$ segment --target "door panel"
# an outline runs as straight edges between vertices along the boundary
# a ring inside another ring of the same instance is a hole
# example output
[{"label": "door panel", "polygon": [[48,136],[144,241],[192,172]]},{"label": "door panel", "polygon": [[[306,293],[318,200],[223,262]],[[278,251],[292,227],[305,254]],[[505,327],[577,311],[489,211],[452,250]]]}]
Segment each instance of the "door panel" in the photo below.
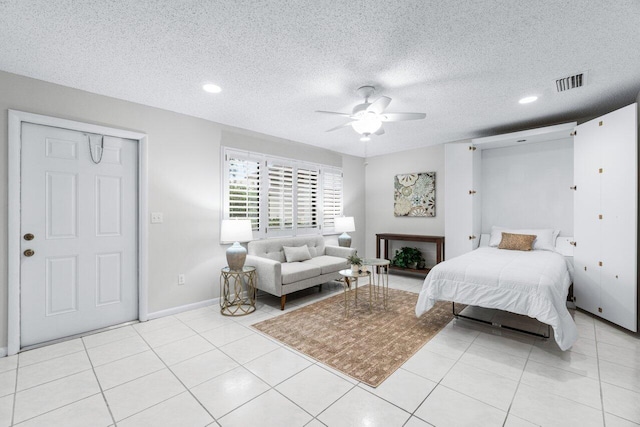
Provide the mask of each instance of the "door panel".
[{"label": "door panel", "polygon": [[46,316],[52,316],[77,311],[78,299],[78,290],[77,257],[72,256],[68,257],[51,257],[46,259],[46,269],[45,273],[46,287]]},{"label": "door panel", "polygon": [[637,331],[637,308],[635,303],[637,290],[637,218],[636,214],[637,194],[636,164],[637,154],[637,120],[636,103],[608,114],[599,118],[600,128],[600,142],[602,146],[602,209],[602,252],[603,262],[601,283],[602,287],[602,317],[633,331]]},{"label": "door panel", "polygon": [[78,227],[77,221],[78,215],[77,190],[78,175],[74,173],[46,172],[46,210],[45,214],[46,220],[46,233],[47,239],[72,238],[76,238]]},{"label": "door panel", "polygon": [[574,252],[574,292],[576,306],[595,314],[599,314],[600,300],[600,282],[601,268],[599,264],[601,257],[600,237],[601,233],[601,223],[599,219],[601,184],[598,170],[600,166],[600,146],[598,140],[598,123],[591,121],[577,127],[577,133],[574,139],[574,173],[576,189],[574,196],[574,237],[576,244]]},{"label": "door panel", "polygon": [[97,282],[96,284],[97,306],[121,302],[122,278],[121,274],[122,266],[122,255],[119,251],[118,253],[102,254],[96,255],[96,266],[97,272],[96,276]]},{"label": "door panel", "polygon": [[100,176],[96,176],[95,181],[96,207],[96,223],[97,227],[96,236],[121,236],[122,196],[122,181],[121,177]]},{"label": "door panel", "polygon": [[[88,136],[80,132],[38,125],[22,123],[21,166],[21,234],[32,233],[35,237],[32,241],[22,240],[22,250],[31,249],[36,253],[29,257],[23,254],[21,261],[20,303],[22,347],[138,319],[137,248],[137,141],[108,137],[104,137],[104,153],[98,165],[91,161]],[[93,158],[100,159],[100,136],[92,135]]]},{"label": "door panel", "polygon": [[469,144],[454,144],[445,144],[445,216],[445,237],[446,241],[445,250],[445,259],[450,259],[474,249],[473,241],[468,238],[473,234],[474,221],[473,216],[473,196],[469,195],[469,190],[473,189],[473,151],[469,150]]}]

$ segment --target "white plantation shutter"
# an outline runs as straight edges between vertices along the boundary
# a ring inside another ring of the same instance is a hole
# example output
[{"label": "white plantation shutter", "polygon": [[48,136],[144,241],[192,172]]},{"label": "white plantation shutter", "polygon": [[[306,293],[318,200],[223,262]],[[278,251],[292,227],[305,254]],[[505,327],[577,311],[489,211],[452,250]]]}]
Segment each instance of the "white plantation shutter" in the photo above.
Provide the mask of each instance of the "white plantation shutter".
[{"label": "white plantation shutter", "polygon": [[308,167],[297,167],[296,187],[297,211],[297,228],[299,232],[319,231],[319,169]]},{"label": "white plantation shutter", "polygon": [[261,164],[260,160],[250,159],[238,154],[228,153],[226,157],[227,186],[226,184],[227,200],[228,218],[246,219],[250,219],[252,223],[252,229],[257,232],[260,228],[260,168]]},{"label": "white plantation shutter", "polygon": [[[267,224],[268,233],[273,233],[277,235],[287,234],[291,236],[294,226],[294,195],[293,166],[276,161],[268,161],[268,183],[267,198],[268,226]],[[282,233],[288,231],[290,233]]]},{"label": "white plantation shutter", "polygon": [[343,215],[343,183],[342,170],[334,167],[269,156],[264,154],[245,151],[224,147],[222,218],[251,219],[255,239],[273,236],[291,236],[318,233],[322,230],[325,234],[334,233],[334,219]]},{"label": "white plantation shutter", "polygon": [[325,168],[322,172],[322,188],[323,210],[323,231],[326,233],[334,231],[335,222],[335,218],[343,215],[343,180],[342,171],[337,169]]}]

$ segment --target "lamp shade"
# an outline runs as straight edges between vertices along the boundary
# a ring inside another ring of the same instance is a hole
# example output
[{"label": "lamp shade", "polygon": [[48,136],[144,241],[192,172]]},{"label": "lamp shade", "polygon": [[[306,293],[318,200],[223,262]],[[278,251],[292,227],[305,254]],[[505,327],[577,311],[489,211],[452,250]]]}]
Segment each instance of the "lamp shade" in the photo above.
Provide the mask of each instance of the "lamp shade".
[{"label": "lamp shade", "polygon": [[351,232],[355,231],[354,217],[337,217],[339,218],[335,218],[335,231],[338,232]]},{"label": "lamp shade", "polygon": [[224,243],[245,242],[253,240],[253,236],[251,220],[236,220],[230,219],[228,220],[222,220],[220,241]]}]

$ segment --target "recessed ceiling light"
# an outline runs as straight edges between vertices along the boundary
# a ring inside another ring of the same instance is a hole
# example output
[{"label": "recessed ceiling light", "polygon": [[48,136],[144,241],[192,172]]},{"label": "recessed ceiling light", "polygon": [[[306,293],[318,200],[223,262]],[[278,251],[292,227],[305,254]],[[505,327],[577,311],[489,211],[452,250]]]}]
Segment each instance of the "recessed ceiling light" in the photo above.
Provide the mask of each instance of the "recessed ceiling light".
[{"label": "recessed ceiling light", "polygon": [[203,90],[210,93],[220,93],[222,89],[218,86],[214,84],[210,83],[208,83],[203,85]]},{"label": "recessed ceiling light", "polygon": [[531,96],[520,99],[519,102],[520,104],[524,104],[531,103],[537,100],[539,98],[536,96]]}]

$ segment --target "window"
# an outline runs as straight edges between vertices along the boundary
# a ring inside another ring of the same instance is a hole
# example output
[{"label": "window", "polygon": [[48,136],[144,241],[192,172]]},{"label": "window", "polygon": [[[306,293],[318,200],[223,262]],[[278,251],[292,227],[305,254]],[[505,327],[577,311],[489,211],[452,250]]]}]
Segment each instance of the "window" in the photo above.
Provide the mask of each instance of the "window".
[{"label": "window", "polygon": [[325,232],[334,230],[336,217],[342,216],[342,200],[343,196],[342,192],[343,184],[343,179],[342,170],[328,168],[323,171],[324,172],[322,180],[323,214],[323,227]]},{"label": "window", "polygon": [[252,227],[254,231],[258,231],[261,227],[260,216],[260,168],[261,163],[259,159],[253,159],[249,156],[236,153],[228,153],[226,163],[226,178],[225,205],[227,208],[227,213],[226,218],[250,219],[252,222]]},{"label": "window", "polygon": [[268,156],[260,153],[244,152],[224,147],[223,190],[223,218],[251,218],[255,238],[271,236],[292,236],[304,234],[332,233],[334,229],[334,218],[342,215],[342,171],[338,168]]}]

